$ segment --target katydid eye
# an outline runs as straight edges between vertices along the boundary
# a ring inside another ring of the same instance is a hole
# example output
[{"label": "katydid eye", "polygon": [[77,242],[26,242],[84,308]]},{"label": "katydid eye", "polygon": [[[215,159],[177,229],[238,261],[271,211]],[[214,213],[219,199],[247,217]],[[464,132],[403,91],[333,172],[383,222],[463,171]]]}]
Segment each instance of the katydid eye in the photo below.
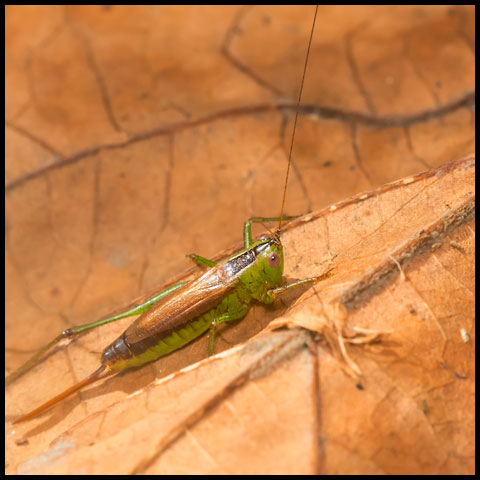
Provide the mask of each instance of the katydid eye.
[{"label": "katydid eye", "polygon": [[280,255],[276,253],[273,253],[269,255],[267,260],[270,268],[277,268],[279,267],[281,263],[281,259]]}]

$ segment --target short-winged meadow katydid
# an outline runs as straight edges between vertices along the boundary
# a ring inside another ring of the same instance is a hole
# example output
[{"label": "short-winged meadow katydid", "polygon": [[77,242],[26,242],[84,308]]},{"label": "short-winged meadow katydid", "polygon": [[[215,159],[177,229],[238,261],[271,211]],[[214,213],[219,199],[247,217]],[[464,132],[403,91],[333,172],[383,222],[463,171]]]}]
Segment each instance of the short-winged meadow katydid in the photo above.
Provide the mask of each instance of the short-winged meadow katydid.
[{"label": "short-winged meadow katydid", "polygon": [[[101,356],[99,368],[86,378],[15,421],[17,423],[29,420],[39,415],[76,391],[106,376],[134,367],[138,367],[158,359],[184,346],[208,331],[208,354],[214,353],[215,329],[217,325],[243,318],[253,302],[268,304],[273,302],[276,296],[292,288],[322,280],[332,275],[330,270],[317,277],[304,279],[285,285],[283,280],[284,256],[280,235],[283,222],[292,218],[284,215],[285,201],[297,120],[312,38],[314,31],[317,11],[316,7],[311,29],[296,109],[280,212],[278,217],[254,217],[245,222],[243,234],[243,249],[222,261],[217,262],[195,254],[189,256],[194,262],[209,269],[190,280],[180,282],[159,293],[143,303],[127,311],[96,322],[66,329],[5,379],[7,385],[31,369],[44,354],[63,339],[73,338],[97,327],[129,316],[140,315],[118,338],[105,348]],[[253,240],[251,228],[252,223],[279,222],[275,232],[256,241]]]}]

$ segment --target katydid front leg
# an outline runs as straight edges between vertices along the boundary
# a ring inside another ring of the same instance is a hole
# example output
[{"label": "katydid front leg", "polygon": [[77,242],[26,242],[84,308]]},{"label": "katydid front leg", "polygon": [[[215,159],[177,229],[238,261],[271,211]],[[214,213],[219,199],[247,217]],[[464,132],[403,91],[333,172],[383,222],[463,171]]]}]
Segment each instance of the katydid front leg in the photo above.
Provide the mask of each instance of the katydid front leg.
[{"label": "katydid front leg", "polygon": [[293,219],[298,218],[298,216],[293,216],[283,215],[282,217],[252,217],[244,223],[244,231],[243,235],[244,239],[244,248],[246,249],[250,247],[253,242],[251,230],[251,223],[262,223],[271,222],[275,221],[275,222],[280,220],[280,218],[284,221],[292,220]]},{"label": "katydid front leg", "polygon": [[[215,329],[218,324],[242,318],[249,312],[249,306],[245,305],[244,307],[224,314],[213,320],[209,330],[208,353],[209,356],[213,355],[214,351],[214,347]],[[313,283],[324,280],[333,275],[333,268],[319,276],[297,281],[290,284],[267,291],[264,298],[262,300],[263,303],[272,303],[277,295],[290,289],[311,283]]]},{"label": "katydid front leg", "polygon": [[[264,223],[269,222],[278,221],[282,218],[283,221],[286,221],[298,218],[297,216],[292,216],[284,215],[280,217],[252,217],[245,222],[244,225],[243,237],[244,241],[244,247],[245,249],[249,248],[253,244],[253,240],[251,230],[251,224],[256,223]],[[216,266],[216,262],[196,254],[192,253],[192,254],[187,255],[192,261],[201,266],[212,267]]]},{"label": "katydid front leg", "polygon": [[267,291],[264,299],[261,300],[265,303],[272,303],[277,295],[282,293],[292,288],[298,287],[307,284],[325,280],[333,275],[334,268],[332,268],[323,274],[316,277],[313,277],[297,281],[287,285],[273,289]]}]

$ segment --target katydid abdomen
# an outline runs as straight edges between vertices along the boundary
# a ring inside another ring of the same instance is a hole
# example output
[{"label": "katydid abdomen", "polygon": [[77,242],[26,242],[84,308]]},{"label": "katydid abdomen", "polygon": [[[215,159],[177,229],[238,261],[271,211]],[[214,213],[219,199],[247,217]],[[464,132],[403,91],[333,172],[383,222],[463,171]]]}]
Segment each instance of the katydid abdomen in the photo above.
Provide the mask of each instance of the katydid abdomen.
[{"label": "katydid abdomen", "polygon": [[203,334],[214,325],[215,320],[229,314],[232,310],[233,303],[248,311],[249,303],[239,301],[238,292],[230,294],[207,312],[199,316],[179,327],[155,334],[142,341],[134,343],[127,342],[127,331],[104,350],[101,362],[118,371],[133,367],[137,367],[155,360],[184,346]]}]

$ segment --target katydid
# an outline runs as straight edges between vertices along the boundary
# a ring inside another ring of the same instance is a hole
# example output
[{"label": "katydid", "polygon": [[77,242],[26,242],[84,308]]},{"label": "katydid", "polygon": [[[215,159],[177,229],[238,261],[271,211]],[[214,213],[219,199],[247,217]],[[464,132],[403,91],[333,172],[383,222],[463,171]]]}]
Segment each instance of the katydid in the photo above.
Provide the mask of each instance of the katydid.
[{"label": "katydid", "polygon": [[[292,218],[283,214],[296,126],[310,48],[314,30],[318,6],[317,6],[311,30],[294,122],[280,216],[267,218],[259,217],[250,218],[244,225],[244,249],[219,263],[195,254],[189,256],[197,264],[209,268],[206,272],[189,281],[180,282],[161,292],[144,303],[120,314],[99,321],[65,330],[24,364],[5,379],[7,385],[31,369],[43,354],[64,338],[72,338],[94,328],[129,316],[142,314],[118,338],[105,348],[102,354],[100,367],[86,378],[14,422],[19,423],[36,417],[76,391],[108,375],[151,362],[182,347],[208,331],[208,354],[214,354],[215,327],[219,324],[243,318],[247,313],[253,301],[267,304],[272,303],[277,295],[289,289],[328,278],[331,274],[331,270],[317,277],[302,280],[283,286],[284,255],[280,237],[282,222]],[[275,234],[253,241],[251,227],[252,223],[261,223],[279,221]]]}]

